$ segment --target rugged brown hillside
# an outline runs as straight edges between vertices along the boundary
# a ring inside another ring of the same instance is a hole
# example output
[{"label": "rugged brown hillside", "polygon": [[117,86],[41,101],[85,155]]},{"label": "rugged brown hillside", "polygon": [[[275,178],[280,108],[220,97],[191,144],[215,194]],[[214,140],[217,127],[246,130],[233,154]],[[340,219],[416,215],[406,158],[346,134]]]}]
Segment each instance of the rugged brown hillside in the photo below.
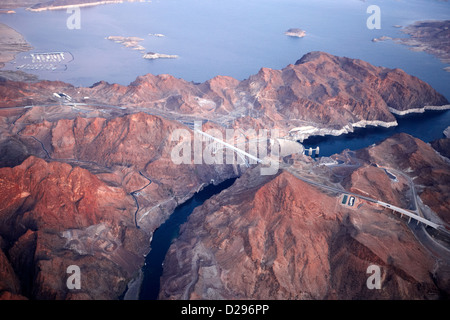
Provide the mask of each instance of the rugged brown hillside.
[{"label": "rugged brown hillside", "polygon": [[[254,172],[247,172],[230,188],[207,201],[203,206],[196,209],[182,229],[181,236],[172,245],[164,263],[165,267],[161,283],[160,299],[432,299],[440,297],[450,290],[444,279],[435,284],[435,279],[448,278],[449,274],[440,264],[417,240],[402,220],[395,218],[389,212],[363,202],[364,209],[351,208],[340,204],[340,197],[325,193],[285,172],[275,177],[262,177]],[[374,264],[382,269],[381,290],[368,290],[366,283],[368,276],[367,267]]]},{"label": "rugged brown hillside", "polygon": [[450,163],[440,155],[428,144],[407,134],[402,133],[393,136],[379,144],[375,146],[359,151],[358,156],[381,166],[392,168],[405,173],[414,183],[417,192],[423,202],[428,206],[446,223],[450,224]]},{"label": "rugged brown hillside", "polygon": [[[447,298],[450,291],[450,258],[428,242],[429,237],[416,228],[413,233],[399,216],[370,202],[357,198],[354,206],[342,205],[342,194],[325,191],[300,180],[290,173],[295,171],[301,176],[330,185],[343,186],[346,190],[390,203],[406,209],[415,210],[414,189],[421,198],[418,204],[425,215],[438,215],[442,221],[448,222],[449,184],[450,165],[427,144],[406,134],[398,134],[375,146],[352,153],[344,153],[336,158],[344,160],[344,164],[327,167],[309,162],[291,163],[291,167],[275,177],[262,177],[252,170],[240,177],[232,187],[207,201],[192,214],[177,241],[173,243],[164,263],[166,267],[161,282],[160,299],[423,299]],[[379,265],[382,271],[382,290],[369,290],[366,285],[368,265]]]},{"label": "rugged brown hillside", "polygon": [[[365,62],[314,52],[282,70],[263,69],[245,81],[219,76],[199,85],[166,75],[140,77],[128,86],[100,82],[89,88],[78,88],[62,82],[43,81],[31,83],[0,81],[0,203],[0,297],[54,299],[100,298],[113,299],[123,294],[130,280],[136,279],[153,232],[172,213],[174,209],[206,184],[219,182],[242,173],[241,167],[232,165],[174,164],[170,154],[179,141],[172,141],[171,134],[179,128],[193,136],[190,126],[194,119],[210,120],[204,127],[236,126],[245,129],[278,128],[285,134],[295,126],[310,125],[326,130],[352,130],[352,124],[364,125],[368,121],[385,124],[395,120],[389,108],[401,110],[429,104],[440,105],[448,102],[425,83],[400,71],[371,66]],[[244,175],[233,187],[208,202],[193,215],[168,257],[161,298],[348,298],[379,298],[394,297],[433,298],[448,293],[441,267],[415,239],[403,222],[385,211],[365,203],[363,211],[341,206],[339,199],[299,180],[287,172],[274,176],[261,176],[259,168]],[[369,166],[373,162],[414,173],[421,198],[444,219],[448,210],[448,169],[441,158],[425,144],[401,135],[359,155],[367,161],[358,170],[355,164],[346,167],[347,176],[340,178],[324,174],[322,180],[339,181],[350,190],[363,190],[403,206],[411,205],[406,177],[394,188],[381,169]],[[365,286],[367,265],[375,263],[383,268],[386,291],[369,291]],[[67,264],[80,265],[84,280],[81,291],[71,292],[65,286]],[[310,159],[303,165],[314,166]]]},{"label": "rugged brown hillside", "polygon": [[371,121],[396,122],[389,109],[404,110],[431,105],[443,105],[449,102],[427,84],[399,69],[390,69],[373,66],[364,61],[335,56],[321,52],[308,53],[294,65],[290,65],[281,70],[263,68],[256,74],[241,82],[228,77],[217,77],[202,84],[197,85],[167,75],[155,76],[149,75],[141,77],[127,87],[100,83],[85,94],[97,97],[103,97],[105,92],[111,97],[119,97],[108,103],[138,105],[196,115],[218,121],[229,121],[226,115],[237,119],[237,123],[244,128],[253,128],[261,125],[280,128],[285,134],[294,127],[308,124],[327,129],[339,129],[363,120]]},{"label": "rugged brown hillside", "polygon": [[177,115],[192,116],[213,121],[230,126],[238,126],[248,129],[263,126],[267,128],[279,128],[286,135],[291,129],[308,124],[323,130],[322,134],[335,130],[351,131],[353,126],[365,126],[369,120],[376,125],[395,125],[395,119],[391,111],[403,111],[413,108],[421,108],[427,105],[441,106],[449,103],[445,98],[424,82],[398,69],[390,69],[374,66],[364,61],[342,57],[338,57],[322,52],[313,52],[305,55],[294,65],[290,65],[281,70],[263,68],[256,74],[241,82],[233,78],[219,76],[200,84],[196,84],[168,75],[150,75],[140,76],[128,86],[99,82],[88,88],[78,88],[58,82],[20,83],[7,81],[0,84],[0,90],[6,106],[23,105],[30,104],[28,99],[32,98],[35,104],[46,104],[56,102],[52,92],[65,92],[79,102],[85,102],[84,97],[89,97],[88,103],[126,106],[131,112],[135,108],[150,110],[171,119]]},{"label": "rugged brown hillside", "polygon": [[[182,129],[192,133],[188,128],[176,122],[143,113],[137,113],[109,119],[96,117],[92,118],[76,117],[72,119],[63,119],[52,122],[45,121],[34,124],[22,125],[30,120],[26,114],[17,120],[11,131],[18,132],[17,136],[22,140],[22,145],[32,153],[44,158],[62,161],[86,168],[95,173],[110,185],[117,186],[122,185],[130,192],[144,186],[149,182],[144,176],[153,182],[141,193],[141,199],[144,206],[137,218],[142,227],[148,223],[150,232],[164,219],[171,213],[177,204],[187,199],[204,184],[209,184],[211,180],[219,182],[238,173],[238,169],[231,165],[183,164],[176,164],[172,161],[171,152],[179,141],[172,141],[172,132],[177,129]],[[145,209],[159,212],[148,220],[148,216],[140,216],[146,213]]]},{"label": "rugged brown hillside", "polygon": [[[172,212],[175,207],[190,197],[205,184],[209,184],[213,180],[217,183],[238,173],[239,169],[231,165],[175,164],[171,158],[172,147],[179,142],[171,140],[171,133],[177,129],[190,130],[181,124],[143,113],[139,113],[106,119],[97,117],[88,118],[74,117],[31,124],[32,115],[28,114],[3,127],[4,133],[0,142],[1,150],[10,150],[0,157],[3,166],[0,170],[0,241],[0,247],[4,254],[0,258],[0,271],[5,280],[0,282],[0,292],[5,299],[24,297],[36,299],[115,299],[124,293],[129,282],[136,277],[144,262],[143,257],[149,250],[149,241],[153,232]],[[73,264],[80,266],[82,273],[82,291],[69,291],[65,285],[67,277],[66,268]]]},{"label": "rugged brown hillside", "polygon": [[[143,264],[143,256],[149,235],[135,227],[133,200],[122,188],[109,186],[87,170],[58,162],[48,162],[31,156],[16,168],[0,168],[1,195],[0,230],[2,242],[0,257],[2,268],[2,295],[10,294],[39,299],[114,299],[122,293],[136,272],[136,266]],[[81,268],[82,283],[81,290],[70,290],[66,287],[67,269],[69,265],[77,265]]]},{"label": "rugged brown hillside", "polygon": [[14,59],[15,55],[21,52],[25,52],[31,50],[32,48],[26,41],[18,32],[4,24],[0,22],[0,44],[1,48],[0,59],[0,67],[3,68],[5,63],[9,61]]},{"label": "rugged brown hillside", "polygon": [[[327,82],[332,89],[341,87],[341,90],[337,90],[356,97],[354,105],[360,107],[352,110],[359,114],[364,111],[367,112],[373,111],[376,102],[397,110],[406,110],[412,108],[422,107],[426,105],[439,105],[447,103],[446,99],[442,96],[434,91],[429,85],[415,77],[407,74],[402,69],[392,69],[381,67],[376,67],[364,61],[356,59],[351,59],[344,57],[338,57],[318,52],[314,52],[306,55],[295,64],[302,65],[311,70],[316,70]],[[347,84],[343,88],[339,85],[339,80]],[[330,68],[333,64],[338,71],[334,70]],[[366,109],[361,108],[364,104]],[[377,104],[377,108],[382,107]]]},{"label": "rugged brown hillside", "polygon": [[431,143],[432,147],[436,150],[442,155],[450,159],[450,138],[443,138],[434,141]]},{"label": "rugged brown hillside", "polygon": [[[439,21],[434,20],[428,21],[418,21],[402,29],[401,31],[411,36],[406,38],[397,38],[396,41],[412,47],[411,49],[417,51],[424,51],[434,55],[441,59],[442,62],[448,64],[450,61],[450,20]],[[448,67],[444,70],[449,70]]]}]

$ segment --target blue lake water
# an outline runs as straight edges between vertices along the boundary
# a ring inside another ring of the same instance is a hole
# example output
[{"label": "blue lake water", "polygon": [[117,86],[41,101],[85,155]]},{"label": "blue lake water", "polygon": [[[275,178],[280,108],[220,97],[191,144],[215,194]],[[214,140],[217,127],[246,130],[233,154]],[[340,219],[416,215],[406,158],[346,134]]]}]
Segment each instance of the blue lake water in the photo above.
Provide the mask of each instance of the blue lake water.
[{"label": "blue lake water", "polygon": [[[66,26],[66,20],[70,15],[65,10],[34,13],[19,8],[15,15],[0,15],[0,21],[19,31],[34,48],[31,52],[68,51],[75,57],[65,72],[34,72],[44,79],[60,80],[81,86],[89,86],[100,80],[126,85],[135,80],[137,76],[149,73],[158,74],[169,74],[189,81],[202,82],[219,75],[227,75],[243,81],[262,67],[280,69],[294,62],[310,51],[324,51],[335,55],[361,59],[378,66],[401,69],[427,82],[450,100],[450,73],[443,70],[446,65],[440,62],[438,58],[423,52],[413,52],[406,47],[391,41],[373,43],[372,39],[379,36],[405,37],[395,25],[405,26],[419,20],[444,20],[450,17],[450,2],[427,0],[391,0],[366,2],[358,0],[226,0],[156,0],[151,2],[112,4],[81,9],[81,30],[69,30]],[[323,156],[338,153],[347,148],[354,150],[366,147],[398,132],[406,132],[427,142],[442,137],[442,132],[450,123],[450,111],[398,117],[399,126],[394,128],[370,128],[358,130],[352,134],[336,137],[318,137],[305,141],[306,147],[319,145]],[[213,194],[230,185],[226,184],[206,189],[175,210],[168,221],[155,232],[144,271],[141,299],[155,299],[159,292],[159,281],[165,256],[172,240],[178,236],[179,227],[193,210]],[[104,38],[111,36],[135,36],[145,39],[140,43],[148,51],[178,55],[179,59],[144,60],[139,53]],[[370,30],[365,26],[369,15],[366,10],[371,3],[381,7],[381,30]],[[283,34],[288,28],[300,28],[306,30],[307,36],[301,39],[288,37]],[[148,36],[159,32],[166,37]],[[8,64],[7,68],[14,69],[16,65]]]},{"label": "blue lake water", "polygon": [[[450,15],[450,6],[448,2],[424,0],[370,1],[381,8],[381,30],[369,30],[366,26],[366,20],[371,15],[366,12],[369,3],[357,0],[244,0],[165,0],[140,3],[123,3],[81,8],[81,30],[69,30],[65,24],[70,15],[65,10],[34,12],[18,9],[15,15],[0,15],[0,20],[19,31],[33,47],[35,52],[50,51],[70,51],[75,58],[66,72],[40,73],[43,78],[67,81],[75,85],[89,86],[100,80],[127,85],[139,75],[148,73],[159,74],[167,73],[190,81],[203,82],[217,75],[227,75],[242,80],[257,72],[262,67],[280,69],[302,57],[307,52],[318,50],[341,56],[363,59],[373,64],[392,68],[397,67],[426,81],[450,100],[450,73],[443,71],[444,65],[437,58],[425,53],[412,52],[405,46],[390,41],[374,43],[371,39],[384,35],[395,37],[405,37],[394,25],[407,25],[417,20],[434,19],[448,19]],[[140,53],[105,39],[111,35],[143,37],[142,44],[148,51],[179,55],[179,59],[144,60]],[[285,36],[284,31],[294,27],[305,29],[308,35],[302,39]],[[161,38],[149,36],[149,33],[160,33],[166,36]]]},{"label": "blue lake water", "polygon": [[312,137],[303,141],[305,148],[320,146],[320,156],[329,156],[341,152],[345,149],[358,150],[379,142],[397,133],[404,132],[412,135],[426,142],[430,142],[436,139],[443,138],[443,130],[450,125],[450,110],[446,111],[430,111],[423,114],[413,114],[397,117],[398,126],[389,128],[372,127],[362,128],[358,128],[352,133],[336,137],[332,136],[316,137]]},{"label": "blue lake water", "polygon": [[236,179],[232,178],[225,181],[217,185],[209,185],[199,192],[186,202],[177,207],[171,215],[154,233],[151,244],[151,252],[146,256],[145,265],[143,268],[144,278],[141,286],[140,299],[145,300],[154,300],[158,297],[160,286],[160,277],[163,271],[163,262],[167,252],[173,240],[178,237],[180,225],[187,221],[188,216],[192,213],[195,208],[214,195],[231,186]]}]

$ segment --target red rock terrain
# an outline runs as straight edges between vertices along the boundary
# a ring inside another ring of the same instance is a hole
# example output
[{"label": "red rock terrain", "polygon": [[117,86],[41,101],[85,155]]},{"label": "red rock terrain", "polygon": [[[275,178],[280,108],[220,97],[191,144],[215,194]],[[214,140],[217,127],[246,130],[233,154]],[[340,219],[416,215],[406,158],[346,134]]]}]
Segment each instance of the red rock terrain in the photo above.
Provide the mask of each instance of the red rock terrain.
[{"label": "red rock terrain", "polygon": [[211,120],[222,124],[252,128],[260,126],[281,128],[284,134],[295,127],[303,125],[311,125],[325,129],[337,129],[363,121],[380,121],[384,123],[394,123],[395,119],[389,108],[400,111],[432,105],[438,106],[448,104],[447,100],[427,84],[399,69],[376,67],[364,61],[342,57],[338,57],[322,52],[313,52],[305,55],[293,65],[288,66],[282,70],[262,69],[256,74],[241,82],[233,78],[220,76],[200,84],[196,84],[167,75],[154,76],[150,74],[139,77],[128,86],[100,82],[89,88],[78,88],[59,82],[41,82],[30,84],[7,81],[0,84],[0,90],[4,106],[9,106],[30,104],[29,98],[33,98],[34,104],[43,104],[54,103],[53,92],[65,92],[81,103],[86,95],[91,103],[126,106],[130,110],[137,108],[159,114],[171,119],[175,117],[188,116]]},{"label": "red rock terrain", "polygon": [[439,154],[428,144],[407,134],[402,133],[394,136],[377,145],[358,152],[358,156],[384,167],[389,167],[398,170],[407,174],[414,183],[417,192],[423,202],[432,209],[445,223],[450,224],[450,162]]},{"label": "red rock terrain", "polygon": [[443,138],[434,141],[431,143],[432,147],[438,151],[441,155],[450,159],[450,138]]},{"label": "red rock terrain", "polygon": [[[174,164],[170,157],[172,148],[179,141],[171,141],[171,133],[176,129],[187,128],[177,123],[143,113],[139,113],[110,119],[78,117],[30,124],[21,117],[5,131],[3,150],[8,150],[10,146],[15,146],[9,155],[27,160],[13,167],[0,168],[1,197],[0,226],[1,245],[4,255],[0,257],[0,270],[5,281],[0,283],[0,290],[4,298],[61,299],[115,299],[125,291],[130,280],[136,277],[144,262],[143,257],[149,250],[149,240],[153,232],[170,214],[177,205],[189,198],[206,183],[210,183],[212,179],[219,182],[236,174],[231,165],[212,165]],[[71,263],[80,266],[83,278],[82,291],[69,291],[64,283],[67,278],[66,269]],[[8,153],[2,159],[4,165],[18,161],[8,157]],[[35,157],[32,153],[47,160]]]},{"label": "red rock terrain", "polygon": [[[260,176],[257,170],[247,172],[237,180],[233,186],[208,200],[204,205],[196,209],[182,229],[180,237],[173,243],[165,260],[160,295],[160,299],[428,299],[447,298],[450,291],[450,260],[425,246],[402,219],[388,210],[358,198],[353,208],[341,203],[342,195],[327,192],[300,180],[286,170],[275,176]],[[330,170],[341,173],[352,167],[345,178],[326,178],[327,169],[319,166],[314,169],[316,173],[322,172],[322,181],[339,181],[348,190],[408,208],[412,202],[409,180],[402,176],[393,182],[384,171],[371,165],[375,159],[366,157],[376,155],[379,166],[398,163],[395,168],[408,164],[414,172],[426,172],[431,164],[437,173],[422,178],[434,183],[441,190],[432,189],[434,197],[448,197],[446,177],[450,171],[446,163],[438,160],[439,156],[426,144],[410,136],[401,134],[388,139],[376,147],[358,152],[367,162],[359,159],[360,165],[339,166]],[[367,289],[366,282],[369,276],[367,269],[372,264],[381,268],[381,289]],[[441,207],[449,203],[442,199],[432,207],[425,191],[419,194],[425,202],[443,218]],[[427,153],[413,152],[418,148]],[[312,166],[304,163],[298,168]],[[298,173],[304,176],[309,170]]]},{"label": "red rock terrain", "polygon": [[[109,186],[87,170],[58,162],[48,162],[31,156],[19,166],[0,169],[0,183],[2,192],[0,196],[2,207],[0,215],[0,230],[2,238],[2,253],[0,254],[2,274],[2,295],[7,298],[8,295],[40,299],[113,299],[124,291],[135,270],[135,266],[141,264],[148,236],[142,231],[135,228],[134,219],[133,200],[123,189]],[[101,225],[105,232],[92,240],[92,252],[81,254],[73,250],[69,250],[69,239],[65,238],[62,232],[68,230],[81,230],[93,225]],[[66,287],[67,267],[72,264],[80,266],[82,274],[82,290],[70,292]],[[114,244],[114,250],[109,251],[102,246],[103,242]],[[128,245],[135,242],[137,246]]]},{"label": "red rock terrain", "polygon": [[[153,233],[178,205],[188,199],[205,184],[216,183],[241,174],[241,167],[232,165],[174,164],[170,153],[179,141],[172,141],[171,134],[179,128],[194,136],[187,125],[196,119],[210,120],[203,127],[223,129],[222,125],[239,126],[245,129],[280,127],[285,134],[293,127],[306,124],[335,129],[364,120],[395,121],[389,108],[401,110],[431,104],[440,105],[448,102],[425,83],[398,70],[375,67],[361,61],[314,52],[282,70],[263,69],[245,81],[219,76],[199,85],[166,75],[139,77],[128,86],[100,82],[89,88],[78,88],[62,82],[43,81],[32,83],[0,81],[0,212],[0,299],[115,299],[124,294],[131,281],[137,279]],[[314,298],[439,298],[449,292],[443,268],[414,237],[402,220],[368,203],[363,203],[366,210],[360,211],[341,206],[339,199],[299,180],[286,171],[274,176],[260,176],[258,167],[239,179],[233,187],[207,202],[195,212],[169,254],[164,275],[161,298]],[[374,162],[415,173],[418,191],[424,202],[444,220],[448,209],[448,169],[439,155],[421,156],[433,149],[411,138],[398,137],[378,146],[380,153],[367,150],[358,155],[366,161],[363,166],[348,166],[342,179],[304,159],[301,166],[310,167],[322,181],[338,183],[350,190],[361,190],[403,206],[411,206],[409,182],[406,177],[394,187],[382,170],[368,165]],[[367,290],[365,272],[369,263],[382,266],[385,291]],[[66,288],[67,266],[79,265],[82,273],[82,290],[73,291]],[[74,106],[53,94],[60,92],[70,95],[74,101],[88,104]],[[7,108],[28,105],[32,108]]]},{"label": "red rock terrain", "polygon": [[394,40],[412,47],[411,49],[415,51],[424,51],[434,55],[441,59],[442,62],[448,64],[450,61],[450,20],[436,21],[430,20],[432,21],[418,21],[402,29],[403,32],[411,36],[406,38],[399,38]]},{"label": "red rock terrain", "polygon": [[161,206],[158,210],[162,210],[167,217],[178,203],[183,201],[195,192],[205,183],[210,183],[211,179],[219,182],[235,174],[232,165],[212,165],[174,164],[171,158],[171,151],[178,142],[170,140],[173,130],[180,129],[188,130],[193,138],[192,131],[179,123],[143,113],[137,113],[109,119],[103,118],[87,118],[77,117],[73,119],[63,119],[52,122],[46,121],[34,124],[23,125],[29,121],[26,114],[15,122],[15,126],[10,129],[21,139],[21,145],[25,145],[28,153],[34,152],[39,156],[53,160],[68,162],[75,165],[84,167],[98,174],[101,179],[114,186],[122,185],[130,192],[138,189],[149,182],[137,171],[141,172],[153,182],[142,194],[148,193],[148,200],[143,199],[148,207]]}]

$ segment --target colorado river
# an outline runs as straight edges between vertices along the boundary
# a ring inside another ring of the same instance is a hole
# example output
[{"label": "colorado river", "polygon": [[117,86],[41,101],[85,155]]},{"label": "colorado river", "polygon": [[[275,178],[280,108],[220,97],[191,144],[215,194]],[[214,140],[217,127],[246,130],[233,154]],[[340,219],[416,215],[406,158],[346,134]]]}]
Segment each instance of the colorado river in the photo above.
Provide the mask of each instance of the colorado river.
[{"label": "colorado river", "polygon": [[[375,127],[357,129],[355,133],[334,137],[335,136],[315,137],[305,140],[305,147],[310,147],[320,146],[320,156],[328,156],[341,152],[345,149],[355,150],[367,147],[375,143],[379,142],[396,133],[405,132],[421,139],[427,142],[443,137],[443,131],[450,123],[450,111],[438,112],[429,111],[423,114],[409,115],[396,118],[399,126],[391,128],[373,128]],[[141,288],[140,299],[150,300],[157,299],[160,287],[160,280],[163,270],[163,262],[167,252],[173,240],[178,237],[179,229],[196,207],[202,205],[204,201],[232,185],[235,179],[230,179],[216,186],[211,185],[196,194],[189,200],[176,208],[174,212],[164,224],[155,231],[151,245],[151,250],[146,259],[146,263],[143,269],[144,275],[144,279]]]},{"label": "colorado river", "polygon": [[[324,51],[335,55],[361,59],[374,65],[401,69],[425,81],[450,100],[450,73],[444,71],[445,64],[435,57],[423,52],[414,52],[406,46],[390,41],[374,43],[371,39],[383,36],[406,37],[396,26],[406,26],[418,20],[431,19],[441,20],[448,19],[448,3],[426,0],[381,2],[382,28],[376,31],[366,28],[368,3],[361,1],[258,0],[213,2],[204,0],[194,1],[169,0],[165,1],[114,4],[80,9],[81,29],[67,29],[67,19],[71,16],[64,10],[35,13],[19,8],[14,15],[0,15],[0,21],[20,32],[33,48],[30,52],[19,54],[16,61],[9,62],[4,69],[17,70],[24,56],[32,53],[53,52],[72,52],[74,60],[67,63],[67,69],[50,71],[40,70],[28,71],[44,79],[65,81],[77,86],[89,86],[100,80],[127,85],[142,74],[169,74],[189,81],[204,82],[218,75],[231,76],[239,80],[246,79],[263,67],[281,69],[312,51]],[[320,146],[320,156],[329,156],[345,149],[357,150],[379,142],[395,133],[404,132],[427,142],[443,137],[442,131],[450,124],[450,111],[397,117],[398,127],[358,129],[353,133],[337,137],[313,137],[303,142],[306,148]],[[140,299],[157,299],[165,256],[172,242],[178,235],[180,227],[196,207],[215,194],[232,185],[234,178],[215,186],[209,186],[175,209],[171,216],[154,233],[150,251],[143,268],[144,278],[141,287]],[[141,53],[106,39],[110,36],[139,37],[146,53],[150,51],[178,55],[179,59],[144,60]],[[306,29],[306,37],[299,39],[288,37],[283,33],[290,28]],[[140,210],[137,195],[141,189],[131,193],[136,203],[136,213]],[[43,150],[50,156],[41,142]]]},{"label": "colorado river", "polygon": [[163,270],[163,263],[167,252],[173,240],[178,237],[180,227],[186,220],[196,207],[201,205],[208,199],[214,195],[231,186],[237,178],[231,178],[217,185],[209,185],[195,195],[190,199],[176,208],[169,218],[154,232],[151,244],[151,250],[147,256],[143,269],[144,277],[141,287],[140,300],[154,300],[158,297],[160,286],[160,280]]},{"label": "colorado river", "polygon": [[444,137],[443,132],[450,124],[450,110],[446,111],[428,111],[422,114],[413,114],[397,117],[398,126],[389,128],[374,127],[360,128],[355,129],[355,132],[339,136],[317,136],[306,139],[303,144],[307,150],[310,147],[314,148],[317,146],[321,147],[319,156],[329,156],[333,154],[339,153],[346,149],[355,150],[361,149],[382,141],[387,138],[397,133],[403,132],[409,134],[426,142],[430,142],[437,139]]}]

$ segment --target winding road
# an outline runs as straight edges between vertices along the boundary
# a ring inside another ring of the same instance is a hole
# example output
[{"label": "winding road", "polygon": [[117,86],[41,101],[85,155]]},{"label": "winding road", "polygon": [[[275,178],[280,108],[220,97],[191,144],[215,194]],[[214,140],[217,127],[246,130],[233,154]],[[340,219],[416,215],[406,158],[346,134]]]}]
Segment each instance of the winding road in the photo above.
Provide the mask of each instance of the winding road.
[{"label": "winding road", "polygon": [[[409,177],[407,177],[408,181],[410,182],[414,200],[415,208],[415,212],[410,211],[385,202],[341,189],[329,186],[304,178],[297,172],[293,170],[290,166],[283,165],[281,166],[299,179],[307,183],[318,187],[324,189],[342,194],[351,195],[379,205],[399,213],[403,216],[404,215],[408,216],[410,220],[413,219],[437,230],[447,233],[449,233],[444,223],[436,223],[424,218],[420,215],[417,203],[417,195],[413,183]],[[226,148],[228,148],[243,156],[247,157],[259,163],[263,163],[264,161],[222,140],[212,136],[194,127],[194,132],[200,133],[209,139],[221,144]],[[380,167],[381,169],[394,171],[398,174],[404,175],[396,170]]]},{"label": "winding road", "polygon": [[[285,167],[283,168],[299,179],[307,183],[332,192],[354,196],[387,208],[402,215],[405,215],[423,224],[446,234],[450,235],[448,228],[444,223],[437,223],[423,217],[419,208],[417,200],[418,196],[414,187],[414,184],[410,178],[399,171],[388,168],[377,167],[402,175],[409,181],[413,194],[415,208],[414,212],[393,205],[382,201],[334,187],[328,186],[305,178],[291,168],[282,164],[280,168]],[[259,163],[263,163],[263,160],[256,157],[222,140],[212,136],[195,127],[193,131],[199,133],[231,150],[244,157],[247,157]],[[135,214],[135,225],[139,228],[137,221],[137,214],[140,208],[138,201],[135,194],[142,190],[153,182],[140,171],[138,172],[140,174],[150,182],[143,187],[130,193],[135,201],[137,208]],[[64,103],[64,105],[76,107],[77,106],[113,108],[115,109],[123,110],[127,108],[117,106],[77,103]],[[29,136],[41,144],[43,150],[48,158],[53,160],[42,142],[37,138],[33,136]],[[20,108],[25,109],[31,108],[33,106],[24,106],[22,107],[17,107],[3,108],[6,109],[16,109]],[[53,159],[60,161],[68,160],[73,161],[82,162],[82,161],[75,159]],[[40,107],[52,106],[61,104],[53,104],[51,105],[40,105]],[[20,130],[17,134],[20,135]]]},{"label": "winding road", "polygon": [[[30,136],[24,136],[20,133],[23,129],[19,131],[18,130],[17,135],[24,137],[29,137],[38,142],[41,146],[46,155],[46,158],[53,161],[68,162],[72,162],[81,163],[99,166],[97,163],[90,161],[81,160],[75,159],[55,159],[51,157],[43,142],[34,136],[28,135]],[[133,198],[136,204],[136,210],[134,216],[135,224],[137,228],[140,228],[137,221],[137,214],[140,210],[140,206],[137,197],[136,198],[137,193],[141,191],[147,187],[152,183],[152,180],[143,174],[142,171],[139,171],[139,174],[143,177],[149,181],[146,185],[138,189],[131,192],[130,193],[130,194]]]},{"label": "winding road", "polygon": [[136,196],[138,192],[142,191],[144,189],[149,186],[152,182],[153,181],[146,176],[140,171],[139,170],[139,174],[150,182],[141,188],[131,192],[130,194],[133,198],[136,204],[136,210],[134,215],[135,219],[135,224],[138,229],[140,228],[137,221],[137,213],[139,212],[140,208],[140,206]]}]

